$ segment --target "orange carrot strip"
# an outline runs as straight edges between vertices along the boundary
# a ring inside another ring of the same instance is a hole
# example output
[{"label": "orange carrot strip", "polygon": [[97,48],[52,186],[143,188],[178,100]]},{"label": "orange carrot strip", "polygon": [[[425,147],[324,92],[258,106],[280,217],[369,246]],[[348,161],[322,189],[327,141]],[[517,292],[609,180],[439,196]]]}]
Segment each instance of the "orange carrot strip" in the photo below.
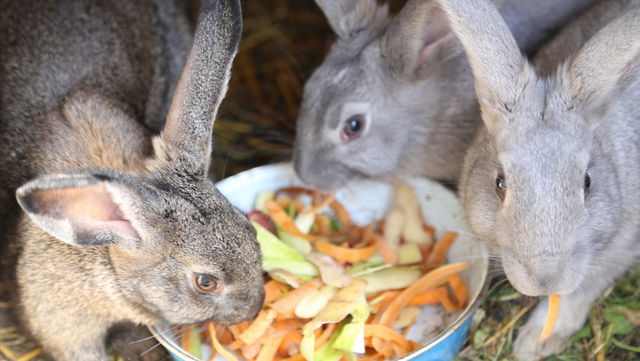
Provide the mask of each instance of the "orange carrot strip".
[{"label": "orange carrot strip", "polygon": [[364,338],[371,336],[379,337],[385,340],[393,342],[405,348],[409,348],[409,344],[405,337],[395,331],[389,327],[384,326],[380,325],[364,325]]},{"label": "orange carrot strip", "polygon": [[370,306],[371,312],[373,314],[378,314],[384,307],[388,305],[388,303],[380,302],[378,303]]},{"label": "orange carrot strip", "polygon": [[278,313],[277,317],[276,315],[275,321],[276,321],[280,322],[288,320],[293,319],[298,316],[295,315],[295,308],[288,311],[289,312],[282,313]]},{"label": "orange carrot strip", "polygon": [[242,331],[241,332],[240,328],[238,324],[234,325],[232,325],[228,326],[228,327],[234,338],[234,339],[238,339],[238,337]]},{"label": "orange carrot strip", "polygon": [[340,247],[324,241],[317,241],[315,244],[318,251],[322,253],[330,256],[340,261],[344,261],[354,263],[371,258],[376,252],[376,246],[371,246],[357,249],[355,248]]},{"label": "orange carrot strip", "polygon": [[554,326],[558,316],[560,304],[560,294],[554,294],[549,296],[549,308],[547,318],[542,332],[540,336],[539,341],[541,341],[547,338],[552,334]]},{"label": "orange carrot strip", "polygon": [[[428,233],[430,233],[432,237],[435,235],[435,228],[432,227],[427,225],[423,225],[423,230],[427,232]],[[420,219],[425,219],[421,217]]]},{"label": "orange carrot strip", "polygon": [[232,340],[232,335],[228,329],[228,328],[222,325],[217,325],[216,324],[215,329],[217,333],[217,337],[221,344],[227,344],[231,342]]},{"label": "orange carrot strip", "polygon": [[184,327],[180,331],[183,335],[180,342],[180,347],[188,353],[191,354],[192,338],[192,331],[191,331],[194,326],[193,325],[189,325]]},{"label": "orange carrot strip", "polygon": [[446,312],[451,312],[456,309],[456,307],[449,297],[449,294],[445,287],[444,289],[443,287],[443,292],[435,292],[434,294],[435,296],[442,305],[445,308]]},{"label": "orange carrot strip", "polygon": [[390,302],[396,297],[400,294],[401,291],[397,290],[389,290],[381,293],[373,297],[370,298],[372,299],[376,299],[382,295],[384,295],[384,298],[379,302],[383,303],[387,303]]},{"label": "orange carrot strip", "polygon": [[244,345],[240,348],[240,352],[243,358],[247,360],[253,360],[258,356],[259,352],[263,345],[263,343],[257,341],[249,345]]},{"label": "orange carrot strip", "polygon": [[446,287],[437,287],[439,288],[431,289],[427,290],[422,293],[418,294],[417,296],[410,300],[407,306],[420,306],[436,304],[440,302],[438,296],[437,298],[436,293],[441,292],[447,293]]},{"label": "orange carrot strip", "polygon": [[236,350],[241,348],[241,347],[246,344],[241,340],[238,339],[226,345],[231,350]]},{"label": "orange carrot strip", "polygon": [[408,353],[408,350],[405,348],[395,343],[391,343],[392,349],[393,349],[395,354],[396,354],[396,357],[402,357]]},{"label": "orange carrot strip", "polygon": [[307,323],[301,319],[296,317],[274,322],[271,326],[274,330],[279,331],[288,331],[296,329],[300,329]]},{"label": "orange carrot strip", "polygon": [[275,200],[280,206],[284,209],[288,208],[291,204],[291,202],[294,202],[294,209],[296,213],[299,213],[304,208],[304,204],[294,199],[293,200],[287,197],[282,197]]},{"label": "orange carrot strip", "polygon": [[384,326],[390,326],[391,322],[397,317],[400,310],[407,305],[407,303],[417,295],[427,289],[441,286],[446,283],[451,275],[469,267],[467,263],[454,263],[441,266],[426,274],[413,284],[402,291],[402,293],[390,303],[386,310],[381,313],[378,323]]},{"label": "orange carrot strip", "polygon": [[270,303],[276,300],[284,293],[288,291],[288,286],[277,280],[273,279],[265,283],[264,287],[265,291],[265,297],[264,302],[265,304]]},{"label": "orange carrot strip", "polygon": [[292,196],[297,196],[300,194],[305,194],[312,195],[314,191],[310,189],[301,187],[286,187],[280,189],[276,191],[274,197],[277,198],[282,194],[286,193],[291,195]]},{"label": "orange carrot strip", "polygon": [[278,349],[279,354],[284,357],[289,357],[294,356],[299,353],[300,344],[302,340],[302,334],[300,330],[294,330],[289,331],[284,337]]},{"label": "orange carrot strip", "polygon": [[216,337],[215,329],[214,328],[213,323],[209,323],[208,327],[211,335],[211,339],[213,344],[213,348],[224,357],[228,360],[231,361],[238,361],[238,359],[230,352],[225,349],[219,342]]},{"label": "orange carrot strip", "polygon": [[311,208],[307,210],[302,211],[303,214],[315,214],[331,204],[334,200],[335,199],[336,191],[328,193],[318,204],[316,204]]},{"label": "orange carrot strip", "polygon": [[270,305],[271,308],[279,313],[287,314],[290,311],[295,309],[302,299],[312,292],[316,290],[323,285],[322,281],[320,277],[306,283],[297,289],[290,292],[289,293]]},{"label": "orange carrot strip", "polygon": [[426,264],[429,265],[438,265],[444,262],[445,256],[447,252],[453,243],[457,238],[459,234],[452,232],[447,232],[435,245],[428,258]]},{"label": "orange carrot strip", "polygon": [[466,304],[468,297],[469,292],[468,288],[460,275],[456,274],[449,277],[449,284],[454,293],[456,297],[456,304],[457,308],[462,308]]},{"label": "orange carrot strip", "polygon": [[316,239],[315,237],[302,233],[297,227],[294,223],[292,218],[288,215],[278,203],[272,200],[267,200],[265,203],[265,207],[270,216],[272,221],[280,227],[287,233],[304,238],[311,241]]},{"label": "orange carrot strip", "polygon": [[288,197],[283,197],[276,199],[277,204],[281,206],[284,209],[288,208],[292,200]]},{"label": "orange carrot strip", "polygon": [[386,241],[382,236],[378,234],[374,234],[375,241],[376,247],[376,251],[382,255],[385,263],[389,263],[391,264],[397,262],[397,255],[389,246]]},{"label": "orange carrot strip", "polygon": [[372,336],[372,344],[374,349],[385,357],[385,359],[390,357],[392,355],[393,351],[393,350],[390,344],[386,341],[379,337],[374,336],[373,338]]},{"label": "orange carrot strip", "polygon": [[247,344],[251,344],[257,340],[266,330],[271,324],[277,315],[277,311],[272,309],[266,309],[261,311],[251,325],[243,332],[239,335],[239,339]]},{"label": "orange carrot strip", "polygon": [[284,334],[270,339],[269,342],[265,342],[258,355],[255,361],[272,361],[281,343],[284,338]]},{"label": "orange carrot strip", "polygon": [[345,208],[339,202],[334,200],[330,205],[341,224],[343,228],[344,229],[348,229],[351,225],[351,220],[349,215]]},{"label": "orange carrot strip", "polygon": [[422,255],[423,263],[427,261],[431,252],[432,248],[423,245],[419,245],[421,254]]}]

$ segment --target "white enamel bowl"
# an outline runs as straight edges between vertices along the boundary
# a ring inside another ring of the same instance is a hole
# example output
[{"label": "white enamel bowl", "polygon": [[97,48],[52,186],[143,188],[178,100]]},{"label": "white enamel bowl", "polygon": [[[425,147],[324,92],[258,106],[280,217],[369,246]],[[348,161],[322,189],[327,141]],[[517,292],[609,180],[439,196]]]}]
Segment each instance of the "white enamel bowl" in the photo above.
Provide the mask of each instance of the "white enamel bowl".
[{"label": "white enamel bowl", "polygon": [[[427,313],[433,312],[433,308],[425,308],[414,326],[419,331],[410,330],[414,338],[425,345],[421,348],[398,360],[436,360],[449,361],[455,359],[468,333],[472,317],[487,289],[488,253],[484,243],[468,235],[463,212],[460,204],[452,192],[434,181],[422,178],[406,178],[405,180],[415,189],[426,223],[436,228],[436,240],[447,231],[461,232],[447,255],[448,262],[467,262],[471,267],[460,273],[469,288],[470,298],[466,309],[453,316],[445,317],[446,327],[434,338],[424,339],[420,329],[422,321],[428,323]],[[280,188],[292,186],[307,186],[296,175],[290,162],[260,167],[235,175],[217,183],[217,187],[230,201],[233,205],[246,212],[250,211],[257,194],[264,190],[276,190]],[[337,193],[337,199],[345,206],[354,222],[361,226],[384,217],[392,201],[393,191],[391,184],[373,180],[362,180],[351,183]],[[173,338],[162,336],[166,327],[152,326],[151,330],[176,360],[197,360],[181,349]],[[224,360],[221,356],[217,356],[220,360]]]}]

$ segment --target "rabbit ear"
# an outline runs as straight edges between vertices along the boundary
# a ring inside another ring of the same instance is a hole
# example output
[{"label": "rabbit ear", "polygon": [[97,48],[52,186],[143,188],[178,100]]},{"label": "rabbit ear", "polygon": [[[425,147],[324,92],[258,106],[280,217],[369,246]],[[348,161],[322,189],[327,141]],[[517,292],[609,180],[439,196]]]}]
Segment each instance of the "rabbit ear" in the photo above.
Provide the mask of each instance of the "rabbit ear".
[{"label": "rabbit ear", "polygon": [[[447,23],[445,16],[437,1],[433,0],[409,0],[401,11],[394,19],[388,29],[383,40],[383,48],[384,58],[390,71],[394,74],[411,81],[429,78],[439,67],[443,63],[455,56],[461,54],[463,50]],[[504,0],[494,0],[495,6],[500,6]]]},{"label": "rabbit ear", "polygon": [[518,97],[523,81],[534,74],[530,66],[523,57],[512,34],[494,5],[485,0],[441,0],[442,7],[453,30],[463,46],[473,71],[475,88],[483,114],[483,119],[490,130],[494,129],[498,113],[509,112]]},{"label": "rabbit ear", "polygon": [[563,72],[565,88],[587,121],[594,122],[600,121],[617,102],[622,93],[630,87],[640,76],[640,9],[635,9],[613,21],[587,42],[568,65],[567,70]]},{"label": "rabbit ear", "polygon": [[161,134],[163,141],[188,153],[198,168],[197,173],[206,173],[210,160],[213,125],[218,108],[227,90],[231,65],[236,53],[242,30],[242,20],[239,0],[203,0],[201,6],[193,44],[175,90],[164,130]]},{"label": "rabbit ear", "polygon": [[388,15],[388,5],[378,5],[376,0],[316,0],[316,4],[321,8],[334,32],[341,38],[351,38],[353,34],[357,34],[362,30],[369,27],[384,23]]},{"label": "rabbit ear", "polygon": [[[18,189],[16,193],[19,204],[27,214],[39,227],[60,240],[72,245],[104,245],[118,243],[139,244],[140,236],[129,220],[123,214],[123,207],[127,206],[115,199],[121,199],[124,194],[130,193],[125,185],[107,178],[106,174],[57,174],[36,179],[27,183]],[[108,169],[107,173],[117,172]]]}]

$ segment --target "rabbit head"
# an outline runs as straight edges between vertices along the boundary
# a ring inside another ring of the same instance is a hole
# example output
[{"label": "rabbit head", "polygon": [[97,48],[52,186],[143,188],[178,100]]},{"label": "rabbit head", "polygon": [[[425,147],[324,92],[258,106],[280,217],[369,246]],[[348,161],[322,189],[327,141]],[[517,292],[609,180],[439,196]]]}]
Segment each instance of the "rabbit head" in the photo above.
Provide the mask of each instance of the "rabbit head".
[{"label": "rabbit head", "polygon": [[[460,188],[461,199],[473,232],[495,244],[508,278],[520,292],[530,295],[567,294],[573,292],[592,271],[592,262],[604,252],[623,226],[625,197],[636,197],[635,190],[626,195],[625,175],[620,174],[620,167],[626,165],[625,159],[637,153],[637,145],[615,134],[626,128],[625,119],[617,105],[620,98],[640,74],[640,17],[638,11],[632,11],[613,22],[588,41],[577,54],[559,66],[551,78],[538,78],[527,60],[522,56],[510,31],[493,6],[484,0],[440,0],[451,26],[463,45],[472,68],[484,126],[466,157]],[[620,148],[626,143],[627,154]]]},{"label": "rabbit head", "polygon": [[[375,0],[317,0],[318,4],[325,14],[338,37],[323,63],[305,84],[301,111],[297,121],[297,133],[294,151],[295,170],[304,181],[328,189],[338,188],[352,179],[360,177],[382,177],[392,173],[413,154],[406,149],[423,148],[415,145],[433,127],[420,125],[420,119],[434,117],[440,109],[424,105],[449,95],[438,92],[441,76],[432,77],[441,64],[462,51],[446,26],[442,12],[438,10],[434,1],[411,0],[393,20],[389,17],[387,5],[378,5]],[[445,179],[450,167],[445,160],[440,166],[433,169],[445,169],[441,174],[434,170],[431,177]]]},{"label": "rabbit head", "polygon": [[[30,181],[17,190],[18,202],[33,223],[57,239],[46,242],[27,242],[18,272],[26,313],[34,312],[43,297],[37,297],[40,282],[48,280],[58,292],[75,294],[77,305],[70,307],[69,313],[77,306],[84,310],[94,307],[80,304],[85,299],[100,305],[105,300],[91,293],[106,293],[113,310],[95,310],[96,314],[111,313],[108,319],[120,317],[139,323],[156,323],[162,321],[176,324],[193,323],[211,319],[224,324],[232,324],[253,318],[261,308],[264,295],[260,251],[255,231],[246,216],[232,206],[207,177],[211,150],[213,122],[219,105],[226,92],[232,61],[236,53],[242,27],[240,3],[236,0],[202,2],[194,42],[175,91],[164,130],[153,141],[153,155],[146,160],[145,171],[135,175],[104,167],[84,169],[49,175]],[[33,237],[38,231],[31,229],[23,237]],[[42,259],[45,253],[54,259]],[[31,322],[41,322],[32,317]],[[83,283],[91,283],[94,289]]]}]

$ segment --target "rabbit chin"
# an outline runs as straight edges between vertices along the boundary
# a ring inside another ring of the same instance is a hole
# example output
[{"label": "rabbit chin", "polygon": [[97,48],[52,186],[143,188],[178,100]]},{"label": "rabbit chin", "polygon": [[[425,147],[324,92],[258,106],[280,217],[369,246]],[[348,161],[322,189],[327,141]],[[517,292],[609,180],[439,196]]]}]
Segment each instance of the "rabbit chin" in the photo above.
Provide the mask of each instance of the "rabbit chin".
[{"label": "rabbit chin", "polygon": [[[527,258],[514,257],[502,253],[502,262],[505,273],[510,282],[515,289],[521,293],[528,296],[542,296],[554,294],[558,294],[562,295],[571,293],[578,289],[584,280],[588,272],[589,261],[590,257],[581,257],[581,259],[570,257],[557,258],[553,262],[540,256]],[[527,261],[520,261],[525,258]]]}]

